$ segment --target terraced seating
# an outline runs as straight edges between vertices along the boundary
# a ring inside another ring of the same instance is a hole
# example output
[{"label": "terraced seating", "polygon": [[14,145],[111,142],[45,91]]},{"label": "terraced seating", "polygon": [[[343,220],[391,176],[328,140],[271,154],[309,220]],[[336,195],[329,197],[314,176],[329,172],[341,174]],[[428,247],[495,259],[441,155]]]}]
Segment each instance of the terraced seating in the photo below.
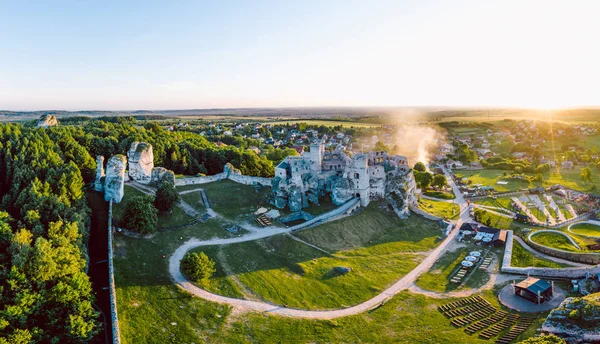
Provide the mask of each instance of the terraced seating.
[{"label": "terraced seating", "polygon": [[474,322],[482,319],[496,312],[496,309],[493,307],[488,305],[482,309],[476,312],[462,318],[456,318],[452,320],[451,324],[457,327],[463,327],[468,325]]},{"label": "terraced seating", "polygon": [[460,299],[460,300],[453,302],[449,304],[439,306],[438,309],[440,312],[444,313],[450,310],[455,309],[460,307],[464,307],[477,302],[488,302],[480,296],[479,295],[468,298]]},{"label": "terraced seating", "polygon": [[473,334],[479,331],[486,329],[503,320],[508,314],[507,312],[503,311],[498,311],[487,318],[481,320],[468,326],[465,330],[468,334]]},{"label": "terraced seating", "polygon": [[482,331],[479,335],[479,337],[485,339],[489,339],[496,336],[501,332],[512,327],[516,323],[520,316],[515,314],[510,314],[501,321],[495,325],[489,328]]},{"label": "terraced seating", "polygon": [[498,344],[508,344],[515,340],[518,336],[524,332],[533,323],[535,319],[531,318],[521,318],[519,322],[513,327],[512,327],[510,331],[495,342]]}]

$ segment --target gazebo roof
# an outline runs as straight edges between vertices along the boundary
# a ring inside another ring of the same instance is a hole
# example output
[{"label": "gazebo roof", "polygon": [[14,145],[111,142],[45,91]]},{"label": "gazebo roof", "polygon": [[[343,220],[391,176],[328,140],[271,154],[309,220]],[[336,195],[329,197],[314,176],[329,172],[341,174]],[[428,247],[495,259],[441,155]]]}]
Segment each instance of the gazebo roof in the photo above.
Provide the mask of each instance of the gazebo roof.
[{"label": "gazebo roof", "polygon": [[539,290],[540,294],[545,292],[546,291],[551,288],[551,284],[547,281],[531,277],[529,277],[517,284],[516,287],[526,289],[531,292],[537,295]]}]

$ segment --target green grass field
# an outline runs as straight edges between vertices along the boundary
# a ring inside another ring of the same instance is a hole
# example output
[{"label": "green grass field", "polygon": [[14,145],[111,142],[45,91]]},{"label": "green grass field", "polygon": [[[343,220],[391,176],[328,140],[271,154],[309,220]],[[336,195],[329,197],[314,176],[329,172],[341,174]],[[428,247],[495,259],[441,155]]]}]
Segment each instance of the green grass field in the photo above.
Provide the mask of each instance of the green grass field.
[{"label": "green grass field", "polygon": [[600,174],[595,167],[591,167],[593,180],[590,182],[583,181],[580,176],[581,170],[584,166],[576,166],[574,169],[570,170],[563,169],[558,172],[554,171],[548,172],[544,174],[545,179],[543,185],[547,187],[557,184],[559,184],[572,189],[582,191],[587,191],[593,186],[600,189]]},{"label": "green grass field", "polygon": [[[472,181],[472,185],[480,184],[486,186],[493,186],[497,192],[502,192],[515,191],[531,187],[531,185],[528,181],[512,178],[505,178],[503,173],[511,171],[488,169],[484,170],[476,170],[472,171],[460,170],[456,170],[455,173],[459,178],[467,178]],[[498,181],[505,181],[509,183],[505,185],[497,184]]]},{"label": "green grass field", "polygon": [[456,204],[448,202],[429,200],[431,199],[420,198],[418,201],[419,207],[423,210],[432,215],[447,219],[456,219],[460,214],[460,207]]},{"label": "green grass field", "polygon": [[568,267],[568,265],[557,263],[552,261],[537,257],[523,248],[524,247],[515,240],[513,243],[513,248],[511,260],[511,266],[518,267],[542,267],[555,268]]},{"label": "green grass field", "polygon": [[455,195],[451,192],[441,191],[434,191],[430,190],[424,192],[423,195],[436,198],[443,199],[447,199],[447,200],[451,199],[455,199]]},{"label": "green grass field", "polygon": [[512,210],[511,206],[512,202],[511,198],[507,197],[503,197],[495,198],[488,197],[488,198],[481,199],[473,201],[473,203],[480,204],[486,206],[501,208],[507,209],[508,210]]},{"label": "green grass field", "polygon": [[[204,251],[221,266],[220,272],[228,272],[229,278],[218,272],[211,282],[211,291],[230,296],[239,296],[240,289],[246,298],[256,298],[291,307],[310,309],[327,309],[351,306],[371,298],[414,268],[424,257],[423,253],[436,246],[436,239],[441,232],[438,223],[415,217],[415,222],[398,220],[393,214],[379,209],[376,204],[372,204],[364,211],[352,217],[332,222],[296,234],[308,242],[324,249],[328,254],[296,240],[287,235],[280,235],[256,241],[217,247],[199,248],[195,251]],[[341,231],[352,240],[343,244],[356,243],[354,247],[338,247],[339,239],[331,241],[332,235]],[[352,271],[345,274],[336,271],[335,267],[350,267]],[[378,234],[377,241],[367,240],[368,233]]]},{"label": "green grass field", "polygon": [[[149,239],[133,238],[117,234],[114,241],[114,260],[121,338],[123,343],[329,343],[355,342],[376,343],[488,343],[475,336],[468,336],[462,328],[454,328],[436,307],[456,299],[436,299],[406,292],[401,292],[376,309],[358,315],[326,321],[297,319],[254,313],[232,313],[229,307],[194,298],[173,285],[168,272],[168,257],[183,243],[191,238],[206,239],[214,237],[231,237],[217,218],[204,223],[178,230],[159,232]],[[441,232],[436,223],[413,215],[407,220],[400,220],[373,205],[354,216],[327,223],[296,234],[300,237],[336,254],[344,253],[348,260],[364,261],[369,269],[378,269],[380,263],[374,260],[388,258],[397,265],[406,264],[406,258],[437,246],[436,239]],[[224,279],[209,286],[210,290],[222,290],[229,295],[240,296],[246,291]],[[481,294],[495,306],[499,307],[497,299],[490,290]],[[287,256],[287,252],[275,250],[283,262],[293,262],[295,258]],[[232,251],[226,262],[231,266],[237,259],[238,251]],[[326,265],[327,259],[332,259],[324,255],[310,269]],[[369,278],[370,271],[362,268],[360,264],[353,264],[357,271]],[[518,341],[531,336],[536,333],[533,325]],[[218,263],[216,278],[224,276],[224,267]],[[402,267],[393,267],[391,263],[385,263],[389,269],[395,269],[400,275]],[[261,246],[259,257],[270,253]],[[285,247],[291,247],[297,243],[284,240]],[[308,251],[307,256],[320,255],[320,251]],[[360,292],[373,293],[369,288],[361,287]],[[316,295],[315,291],[305,291],[310,295]],[[219,248],[209,254],[219,254]],[[374,254],[380,257],[368,257]],[[299,251],[305,253],[304,247]]]},{"label": "green grass field", "polygon": [[451,277],[460,269],[460,264],[468,254],[469,250],[468,248],[461,248],[451,252],[447,252],[440,257],[428,272],[421,275],[417,280],[416,285],[426,290],[438,292],[448,292],[456,289],[460,285],[455,283],[450,282]]},{"label": "green grass field", "polygon": [[567,238],[562,235],[555,233],[542,232],[538,234],[531,236],[531,240],[536,243],[545,246],[552,248],[568,251],[579,252],[580,250],[571,243]]},{"label": "green grass field", "polygon": [[588,223],[579,223],[571,226],[570,230],[576,234],[593,237],[600,237],[600,226],[594,224]]}]

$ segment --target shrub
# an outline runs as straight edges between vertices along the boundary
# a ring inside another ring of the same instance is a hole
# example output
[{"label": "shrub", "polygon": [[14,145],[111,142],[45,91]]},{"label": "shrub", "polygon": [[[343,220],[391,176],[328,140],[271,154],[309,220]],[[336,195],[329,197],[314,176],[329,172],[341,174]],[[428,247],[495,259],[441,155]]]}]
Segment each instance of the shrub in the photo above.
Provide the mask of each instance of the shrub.
[{"label": "shrub", "polygon": [[575,309],[571,311],[568,316],[569,316],[570,319],[574,319],[575,320],[580,319],[581,315],[579,310],[577,309]]},{"label": "shrub", "polygon": [[168,182],[161,182],[158,187],[156,193],[154,201],[154,205],[159,211],[164,212],[168,212],[180,201],[180,197],[177,191],[172,183]]},{"label": "shrub", "polygon": [[181,270],[186,277],[195,282],[206,283],[211,276],[216,272],[215,266],[215,262],[208,257],[204,252],[196,253],[190,253],[188,252],[181,261]]}]

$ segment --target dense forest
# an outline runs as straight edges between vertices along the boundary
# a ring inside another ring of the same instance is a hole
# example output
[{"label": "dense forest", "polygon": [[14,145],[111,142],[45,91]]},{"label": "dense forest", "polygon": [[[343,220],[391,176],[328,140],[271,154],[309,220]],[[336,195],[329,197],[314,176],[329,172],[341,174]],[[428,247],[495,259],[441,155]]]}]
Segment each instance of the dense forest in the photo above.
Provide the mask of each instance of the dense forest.
[{"label": "dense forest", "polygon": [[[126,154],[132,141],[144,141],[153,145],[155,164],[173,170],[176,174],[219,173],[229,161],[245,174],[259,176],[273,176],[273,162],[265,156],[259,156],[254,152],[231,146],[218,146],[200,135],[190,132],[170,132],[151,122],[139,126],[133,121],[115,121],[93,120],[77,125],[63,125],[46,129],[22,124],[0,124],[0,343],[86,343],[99,331],[98,314],[92,307],[93,298],[90,280],[86,274],[90,213],[85,198],[85,186],[94,180],[96,169],[95,156],[102,155],[107,158],[117,153]],[[285,153],[280,152],[274,156],[280,160]]]}]

